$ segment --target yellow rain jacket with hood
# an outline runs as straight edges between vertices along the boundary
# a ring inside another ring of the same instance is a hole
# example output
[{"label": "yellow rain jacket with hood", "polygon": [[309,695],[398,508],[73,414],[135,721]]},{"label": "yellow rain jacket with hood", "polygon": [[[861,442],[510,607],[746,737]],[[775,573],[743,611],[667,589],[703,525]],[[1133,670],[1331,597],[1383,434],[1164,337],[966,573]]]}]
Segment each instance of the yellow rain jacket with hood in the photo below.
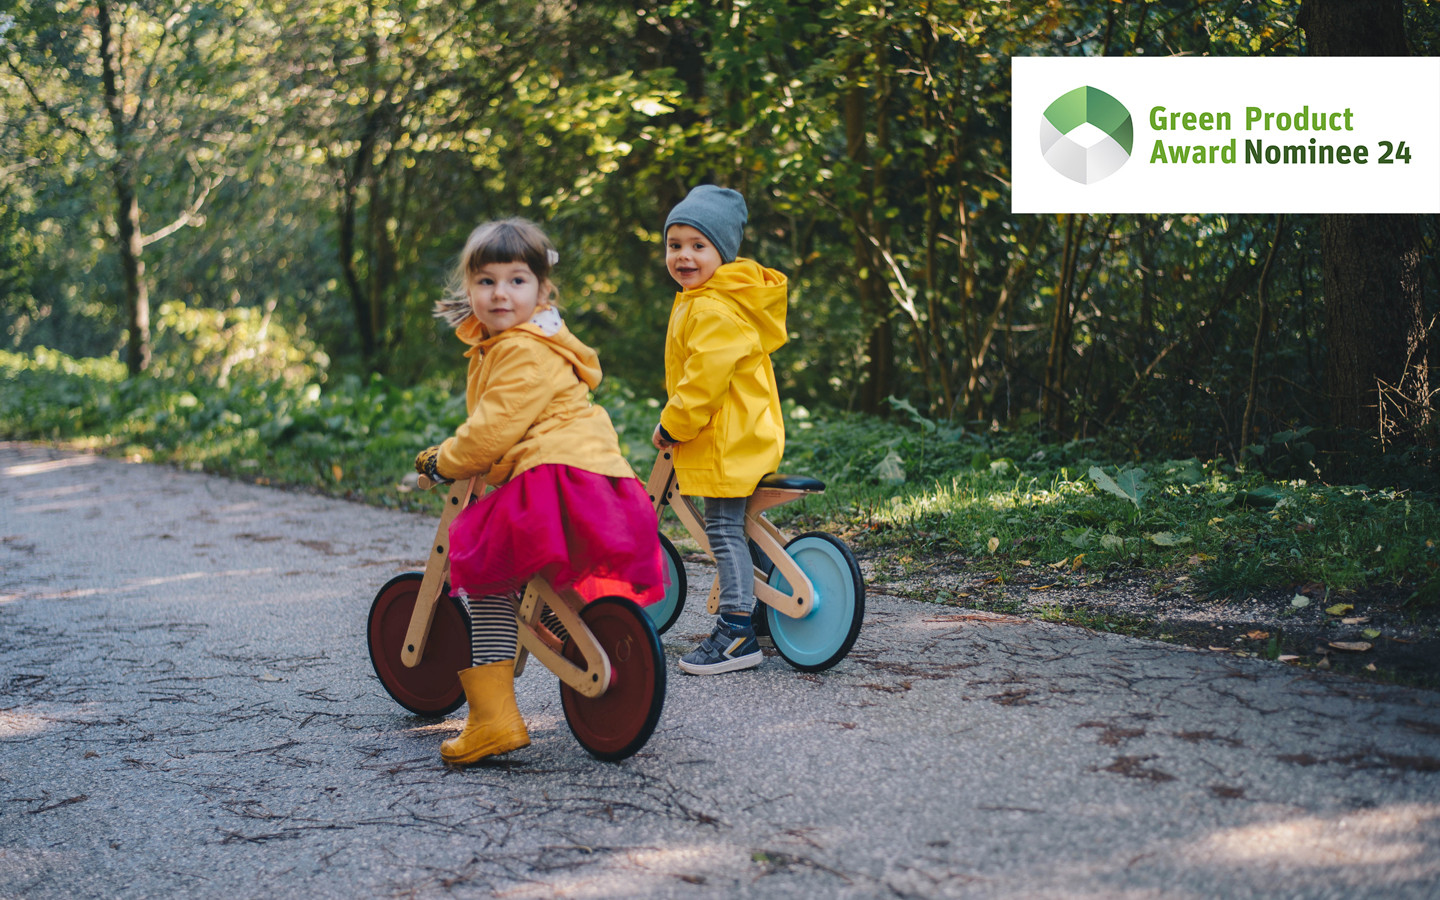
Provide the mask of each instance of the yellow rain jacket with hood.
[{"label": "yellow rain jacket with hood", "polygon": [[720,266],[705,284],[676,294],[669,321],[665,352],[665,380],[669,400],[659,420],[666,433],[681,442],[672,451],[680,489],[685,495],[709,497],[746,497],[753,493],[761,477],[777,469],[784,451],[784,429],[778,390],[769,354],[786,343],[787,279],[783,274],[744,257]]},{"label": "yellow rain jacket with hood", "polygon": [[494,487],[531,468],[545,464],[564,464],[605,476],[634,477],[634,472],[621,454],[616,433],[606,410],[591,403],[587,395],[602,379],[597,353],[578,339],[561,323],[556,331],[528,322],[491,337],[473,316],[457,327],[456,335],[469,344],[466,399],[469,417],[453,436],[442,443],[436,469],[445,477],[458,479],[480,474]]}]

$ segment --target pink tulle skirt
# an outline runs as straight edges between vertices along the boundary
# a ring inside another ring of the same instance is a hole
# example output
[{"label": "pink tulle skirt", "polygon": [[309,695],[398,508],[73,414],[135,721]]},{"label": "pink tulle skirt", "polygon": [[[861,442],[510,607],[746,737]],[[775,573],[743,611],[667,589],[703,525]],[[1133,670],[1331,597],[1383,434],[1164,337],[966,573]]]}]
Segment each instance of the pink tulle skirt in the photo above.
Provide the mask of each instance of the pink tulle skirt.
[{"label": "pink tulle skirt", "polygon": [[522,588],[536,573],[544,576],[557,590],[575,588],[586,601],[618,594],[645,606],[664,597],[665,570],[657,532],[657,519],[645,487],[635,478],[608,477],[566,465],[550,464],[528,469],[464,509],[449,526],[451,592],[474,596],[508,593]]}]

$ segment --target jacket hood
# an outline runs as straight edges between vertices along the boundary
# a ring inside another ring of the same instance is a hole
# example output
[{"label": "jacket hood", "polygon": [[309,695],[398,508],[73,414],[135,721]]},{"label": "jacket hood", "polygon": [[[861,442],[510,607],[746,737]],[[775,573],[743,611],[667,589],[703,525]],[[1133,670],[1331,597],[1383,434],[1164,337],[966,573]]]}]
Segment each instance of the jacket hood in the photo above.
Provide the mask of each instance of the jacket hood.
[{"label": "jacket hood", "polygon": [[734,301],[739,310],[756,329],[765,353],[771,353],[786,343],[788,333],[786,329],[786,315],[788,303],[788,278],[779,271],[765,267],[752,259],[740,258],[732,262],[721,265],[704,284],[683,293],[689,295],[719,294]]},{"label": "jacket hood", "polygon": [[477,319],[470,317],[456,328],[456,336],[471,346],[464,355],[471,357],[478,353],[487,352],[501,341],[512,340],[531,340],[544,344],[567,361],[575,371],[578,378],[592,390],[599,386],[603,376],[596,351],[576,338],[563,323],[552,333],[533,322],[515,326],[495,336],[491,337]]}]

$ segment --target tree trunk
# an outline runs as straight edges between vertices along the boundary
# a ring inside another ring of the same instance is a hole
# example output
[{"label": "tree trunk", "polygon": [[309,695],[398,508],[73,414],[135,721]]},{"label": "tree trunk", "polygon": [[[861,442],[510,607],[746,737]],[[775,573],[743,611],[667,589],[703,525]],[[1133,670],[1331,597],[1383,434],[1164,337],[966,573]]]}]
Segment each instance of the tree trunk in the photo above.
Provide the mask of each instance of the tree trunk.
[{"label": "tree trunk", "polygon": [[1258,319],[1252,350],[1250,374],[1248,383],[1246,404],[1242,417],[1239,441],[1239,458],[1244,461],[1248,456],[1255,411],[1258,404],[1257,400],[1259,380],[1259,372],[1263,359],[1264,338],[1270,324],[1268,297],[1268,285],[1273,265],[1283,236],[1284,214],[1276,214],[1275,228],[1270,247],[1261,272],[1257,293]]},{"label": "tree trunk", "polygon": [[339,260],[348,293],[361,355],[367,371],[371,369],[376,357],[377,347],[367,294],[358,271],[356,237],[359,212],[359,197],[361,185],[367,180],[377,128],[373,115],[367,117],[366,128],[351,164],[344,177],[339,218]]},{"label": "tree trunk", "polygon": [[149,367],[151,355],[150,314],[143,258],[143,237],[140,227],[140,212],[134,184],[135,164],[120,92],[119,69],[119,49],[114,38],[109,2],[101,0],[97,4],[97,26],[99,31],[104,101],[110,124],[115,156],[111,169],[117,204],[117,241],[126,301],[127,341],[127,367],[130,375],[138,375]]},{"label": "tree trunk", "polygon": [[1428,342],[1423,318],[1420,234],[1414,215],[1325,215],[1321,219],[1327,351],[1327,383],[1332,426],[1376,431],[1382,438],[1413,439],[1429,422]]},{"label": "tree trunk", "polygon": [[127,349],[127,368],[130,375],[137,375],[148,369],[151,359],[150,311],[142,250],[142,237],[139,225],[139,204],[131,183],[131,175],[123,170],[129,166],[118,162],[115,167],[116,192],[120,214],[118,218],[118,240],[126,299],[128,336]]},{"label": "tree trunk", "polygon": [[1073,311],[1071,302],[1074,288],[1076,268],[1082,240],[1086,215],[1067,214],[1064,250],[1062,258],[1060,275],[1050,327],[1050,335],[1039,405],[1042,425],[1058,432],[1064,427],[1067,403],[1064,381]]},{"label": "tree trunk", "polygon": [[[860,307],[867,327],[866,346],[867,359],[865,380],[860,395],[860,410],[873,414],[881,412],[884,398],[891,393],[894,361],[893,329],[879,283],[879,261],[867,237],[871,230],[874,194],[867,194],[856,201],[850,212],[854,232],[856,285]],[[857,55],[850,60],[848,68],[852,83],[845,93],[844,107],[847,144],[847,157],[859,173],[869,165],[867,138],[867,105],[859,74],[862,58]]]},{"label": "tree trunk", "polygon": [[[1430,420],[1428,340],[1423,314],[1423,282],[1421,234],[1417,216],[1332,214],[1320,216],[1330,425],[1342,429],[1374,430],[1383,440],[1393,438],[1411,441],[1422,435]],[[1402,0],[1305,0],[1299,18],[1312,56],[1408,56]]]}]

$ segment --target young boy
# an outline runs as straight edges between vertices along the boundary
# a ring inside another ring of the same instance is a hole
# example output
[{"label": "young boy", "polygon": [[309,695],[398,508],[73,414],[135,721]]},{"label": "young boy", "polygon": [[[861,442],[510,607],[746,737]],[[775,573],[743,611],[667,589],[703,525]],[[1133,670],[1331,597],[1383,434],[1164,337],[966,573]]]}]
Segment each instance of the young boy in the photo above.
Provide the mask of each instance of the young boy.
[{"label": "young boy", "polygon": [[763,475],[776,471],[783,454],[784,429],[776,381],[769,355],[786,342],[787,280],[783,274],[737,255],[748,213],[744,198],[736,191],[709,185],[698,186],[670,212],[665,224],[666,267],[679,286],[668,323],[665,352],[665,382],[669,398],[651,440],[658,449],[672,448],[677,480],[684,495],[704,498],[705,531],[717,564],[720,587],[719,617],[710,636],[680,660],[679,667],[689,674],[710,675],[756,667],[763,659],[750,618],[754,607],[753,568],[744,531],[745,505]]}]

